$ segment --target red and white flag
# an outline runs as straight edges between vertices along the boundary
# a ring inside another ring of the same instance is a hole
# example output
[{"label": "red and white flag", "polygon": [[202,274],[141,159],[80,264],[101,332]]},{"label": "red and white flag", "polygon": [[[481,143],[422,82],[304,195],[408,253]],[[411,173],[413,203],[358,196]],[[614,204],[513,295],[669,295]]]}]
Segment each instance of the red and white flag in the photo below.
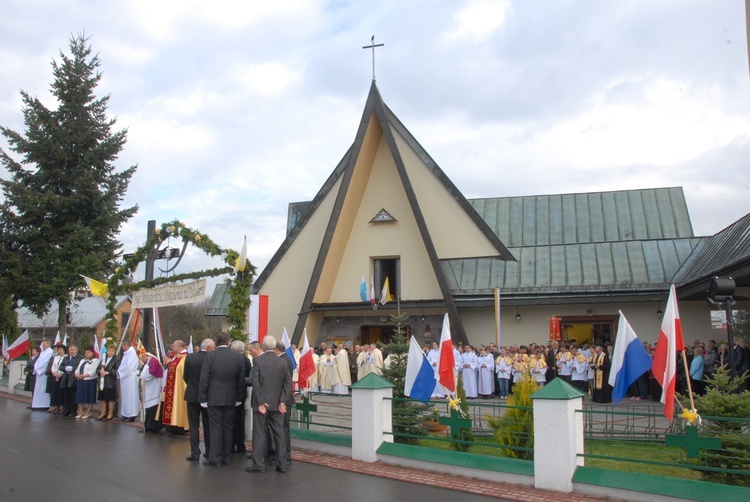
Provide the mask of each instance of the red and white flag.
[{"label": "red and white flag", "polygon": [[60,332],[58,329],[53,345],[53,347],[57,345],[61,342],[60,333]]},{"label": "red and white flag", "polygon": [[664,314],[657,344],[653,360],[652,369],[655,378],[662,387],[661,403],[665,404],[664,415],[671,421],[674,414],[674,396],[677,377],[677,353],[684,350],[684,343],[674,284],[672,285]]},{"label": "red and white flag", "polygon": [[22,335],[13,342],[7,349],[8,360],[12,360],[28,352],[30,348],[29,334],[27,329]]},{"label": "red and white flag", "polygon": [[95,334],[93,344],[92,346],[94,350],[94,354],[95,358],[100,359],[101,359],[100,345],[97,339]]},{"label": "red and white flag", "polygon": [[313,358],[313,353],[310,347],[305,328],[303,335],[304,340],[299,362],[298,373],[298,388],[303,389],[308,388],[308,380],[315,372],[315,364]]},{"label": "red and white flag", "polygon": [[455,393],[456,389],[455,360],[450,330],[449,316],[447,312],[444,317],[439,348],[439,356],[437,365],[438,381],[448,392]]}]

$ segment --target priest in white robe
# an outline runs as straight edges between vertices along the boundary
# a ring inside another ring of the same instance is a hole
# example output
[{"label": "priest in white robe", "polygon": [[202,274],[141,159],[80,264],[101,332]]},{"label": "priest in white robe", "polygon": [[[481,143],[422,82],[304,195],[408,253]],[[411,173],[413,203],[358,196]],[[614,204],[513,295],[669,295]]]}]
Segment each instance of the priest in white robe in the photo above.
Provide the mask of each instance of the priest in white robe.
[{"label": "priest in white robe", "polygon": [[370,351],[367,353],[369,357],[366,357],[366,374],[372,373],[376,373],[378,375],[382,375],[382,371],[384,364],[382,353],[377,347],[374,343],[370,345]]},{"label": "priest in white robe", "polygon": [[320,357],[318,367],[318,385],[319,383],[321,393],[332,393],[337,380],[337,374],[335,357],[333,356],[331,348],[326,348],[325,353]]},{"label": "priest in white robe", "polygon": [[471,346],[466,345],[464,352],[461,356],[461,374],[464,388],[467,398],[474,398],[478,397],[477,386],[477,377],[478,359]]},{"label": "priest in white robe", "polygon": [[142,382],[142,400],[145,413],[144,424],[145,432],[157,432],[158,423],[156,417],[160,400],[164,371],[158,360],[153,354],[143,351],[140,357],[142,367],[140,375]]},{"label": "priest in white robe", "polygon": [[33,367],[33,372],[36,378],[31,405],[32,409],[42,409],[47,410],[50,406],[50,394],[46,392],[47,388],[47,369],[54,354],[50,346],[49,340],[45,339],[42,342],[41,351]]},{"label": "priest in white robe", "polygon": [[349,359],[347,347],[340,344],[335,356],[335,364],[337,372],[338,381],[334,385],[333,393],[338,394],[347,395],[349,392],[349,387],[351,384],[351,375],[349,365]]},{"label": "priest in white robe", "polygon": [[138,356],[135,349],[129,340],[123,338],[122,345],[123,353],[120,365],[117,371],[120,387],[120,412],[122,416],[121,421],[133,422],[139,411],[138,381],[137,372],[139,364]]},{"label": "priest in white robe", "polygon": [[482,349],[478,358],[478,394],[487,400],[493,394],[495,389],[494,383],[495,377],[494,366],[495,366],[492,354],[488,354],[485,349]]}]

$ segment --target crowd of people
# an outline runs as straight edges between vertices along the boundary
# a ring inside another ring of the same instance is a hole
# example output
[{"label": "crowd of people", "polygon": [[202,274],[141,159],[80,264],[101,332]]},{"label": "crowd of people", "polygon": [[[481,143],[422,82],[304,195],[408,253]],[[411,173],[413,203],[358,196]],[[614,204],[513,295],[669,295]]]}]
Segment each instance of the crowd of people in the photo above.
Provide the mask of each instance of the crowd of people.
[{"label": "crowd of people", "polygon": [[[274,453],[277,471],[283,472],[291,461],[290,418],[297,391],[348,395],[351,384],[371,373],[380,374],[391,365],[392,358],[375,344],[351,345],[321,343],[313,352],[314,371],[302,389],[297,388],[300,351],[292,344],[290,353],[270,335],[259,342],[231,341],[227,333],[220,333],[213,339],[207,338],[191,352],[182,340],[173,341],[169,353],[160,358],[144,350],[139,350],[127,339],[122,340],[120,349],[110,344],[99,358],[93,346],[84,347],[82,355],[76,345],[52,344],[46,339],[34,348],[26,370],[26,390],[33,392],[30,408],[77,419],[134,421],[142,414],[144,433],[189,434],[190,449],[187,461],[199,461],[203,453],[205,464],[215,466],[232,464],[234,454],[245,454],[245,403],[252,386],[251,408],[253,415],[253,451],[248,472],[265,471],[266,453]],[[612,389],[609,384],[612,344],[563,344],[553,341],[546,345],[461,345],[454,347],[455,369],[468,399],[497,397],[506,401],[518,382],[530,378],[540,385],[559,377],[578,388],[599,403],[612,403]],[[709,341],[707,347],[697,340],[687,349],[692,390],[701,395],[705,389],[705,380],[721,367],[743,374],[750,365],[750,353],[740,340],[729,353],[728,345]],[[650,390],[655,380],[646,372],[632,384],[629,394],[632,400],[648,399],[649,394],[657,399],[662,389]],[[439,345],[424,345],[424,354],[437,373]],[[684,372],[679,372],[678,392],[687,392]],[[446,392],[438,382],[432,398],[446,398]],[[653,357],[654,347],[644,341],[643,346]],[[98,416],[92,417],[94,403],[100,403]],[[199,448],[202,424],[204,451]]]}]

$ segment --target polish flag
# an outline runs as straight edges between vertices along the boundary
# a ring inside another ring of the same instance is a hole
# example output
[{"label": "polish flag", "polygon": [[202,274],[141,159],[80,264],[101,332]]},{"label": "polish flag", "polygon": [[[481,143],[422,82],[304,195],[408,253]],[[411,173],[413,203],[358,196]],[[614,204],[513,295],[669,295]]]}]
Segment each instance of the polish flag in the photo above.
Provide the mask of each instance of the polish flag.
[{"label": "polish flag", "polygon": [[444,317],[439,348],[439,356],[437,365],[438,381],[448,392],[455,393],[456,389],[455,364],[455,360],[450,330],[450,324],[447,312]]},{"label": "polish flag", "polygon": [[675,385],[677,378],[677,353],[684,350],[684,343],[675,290],[676,286],[672,285],[664,314],[661,328],[653,360],[652,369],[655,378],[662,387],[661,403],[665,405],[664,416],[672,421],[674,413],[674,401]]},{"label": "polish flag", "polygon": [[28,329],[12,343],[7,349],[8,360],[12,360],[26,353],[30,349],[30,345]]},{"label": "polish flag", "polygon": [[313,358],[313,353],[310,347],[305,329],[303,333],[304,340],[299,362],[298,375],[298,388],[303,389],[308,388],[308,380],[315,372],[315,364]]}]

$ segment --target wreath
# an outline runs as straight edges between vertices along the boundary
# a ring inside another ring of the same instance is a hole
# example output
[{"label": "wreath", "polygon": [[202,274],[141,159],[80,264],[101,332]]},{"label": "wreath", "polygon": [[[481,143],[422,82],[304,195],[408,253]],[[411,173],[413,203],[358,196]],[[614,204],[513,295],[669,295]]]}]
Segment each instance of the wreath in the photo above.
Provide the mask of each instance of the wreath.
[{"label": "wreath", "polygon": [[[119,327],[116,310],[116,296],[134,291],[180,281],[231,274],[226,280],[230,299],[228,315],[231,326],[229,333],[233,338],[241,339],[245,335],[246,327],[246,313],[250,304],[250,293],[256,269],[248,259],[244,271],[234,271],[240,253],[234,250],[221,248],[205,234],[186,226],[184,223],[175,220],[157,227],[153,234],[149,235],[144,245],[137,249],[133,255],[128,255],[123,264],[116,268],[107,283],[109,295],[107,301],[108,311],[105,336],[116,336]],[[184,243],[193,244],[210,256],[221,256],[226,266],[210,269],[156,278],[150,281],[128,282],[140,263],[145,262],[151,252],[166,240],[171,238],[179,238]]]}]

